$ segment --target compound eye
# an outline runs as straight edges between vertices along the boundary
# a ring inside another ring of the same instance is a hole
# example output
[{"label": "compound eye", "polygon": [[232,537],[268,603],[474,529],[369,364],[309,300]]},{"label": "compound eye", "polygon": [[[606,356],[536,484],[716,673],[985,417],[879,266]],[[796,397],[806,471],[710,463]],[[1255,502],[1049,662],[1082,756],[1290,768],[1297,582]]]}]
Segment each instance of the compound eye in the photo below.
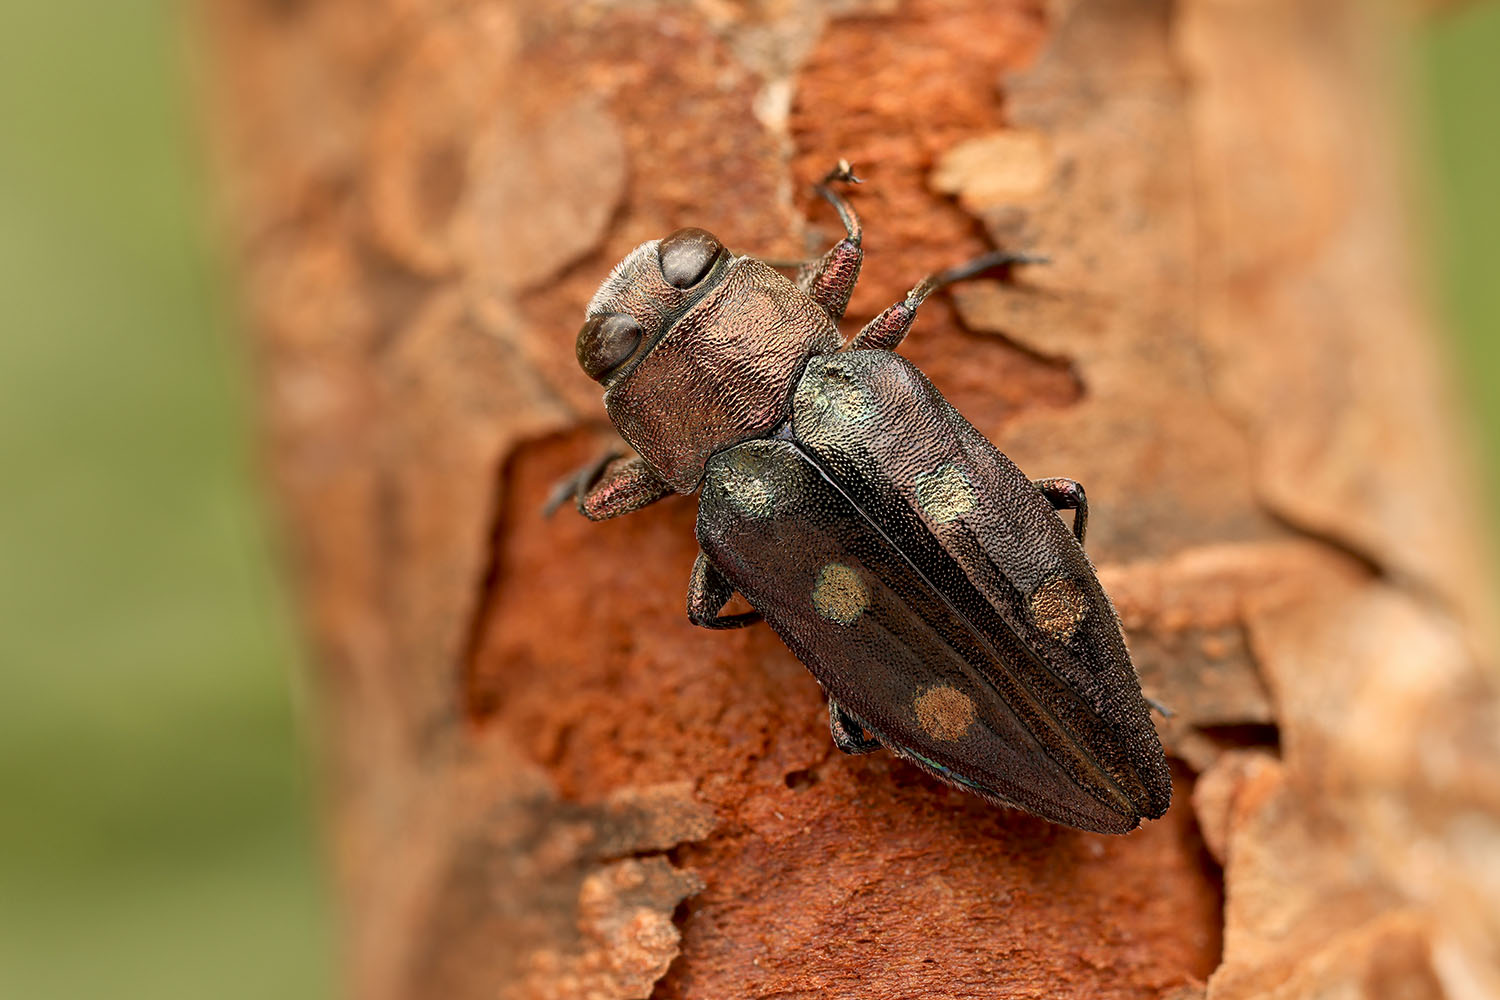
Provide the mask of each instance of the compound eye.
[{"label": "compound eye", "polygon": [[710,233],[700,228],[689,227],[678,230],[661,241],[659,248],[660,263],[663,276],[668,283],[679,289],[690,288],[704,278],[724,249],[722,243]]},{"label": "compound eye", "polygon": [[623,314],[608,314],[593,317],[586,321],[580,331],[576,344],[576,356],[583,370],[595,381],[601,381],[631,357],[642,340],[644,329],[633,317]]}]

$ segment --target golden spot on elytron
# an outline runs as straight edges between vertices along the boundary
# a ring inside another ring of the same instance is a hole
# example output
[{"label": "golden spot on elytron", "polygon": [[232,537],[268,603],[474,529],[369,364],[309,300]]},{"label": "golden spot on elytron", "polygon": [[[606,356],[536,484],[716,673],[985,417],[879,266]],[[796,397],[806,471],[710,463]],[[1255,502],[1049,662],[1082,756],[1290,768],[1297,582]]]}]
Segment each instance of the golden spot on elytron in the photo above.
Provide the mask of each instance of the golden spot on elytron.
[{"label": "golden spot on elytron", "polygon": [[952,741],[962,737],[976,716],[975,705],[970,697],[950,686],[942,685],[930,688],[914,700],[913,706],[919,724],[926,733],[937,740]]},{"label": "golden spot on elytron", "polygon": [[1038,626],[1052,637],[1063,642],[1068,641],[1081,623],[1090,608],[1087,595],[1076,581],[1063,577],[1054,577],[1035,590],[1030,599],[1031,613]]},{"label": "golden spot on elytron", "polygon": [[829,415],[846,422],[860,422],[874,416],[876,408],[871,393],[841,367],[831,363],[823,370],[823,377],[816,382],[815,397],[817,405]]},{"label": "golden spot on elytron", "polygon": [[736,470],[724,477],[722,485],[732,504],[745,516],[755,518],[765,517],[774,512],[775,493],[771,484],[761,477]]},{"label": "golden spot on elytron", "polygon": [[956,520],[974,508],[975,498],[973,489],[964,471],[954,463],[947,463],[930,472],[916,476],[915,489],[918,503],[924,513],[935,523],[942,524]]},{"label": "golden spot on elytron", "polygon": [[840,563],[828,563],[820,571],[812,596],[814,605],[818,613],[827,619],[847,626],[855,623],[868,606],[869,594],[864,582],[852,567]]}]

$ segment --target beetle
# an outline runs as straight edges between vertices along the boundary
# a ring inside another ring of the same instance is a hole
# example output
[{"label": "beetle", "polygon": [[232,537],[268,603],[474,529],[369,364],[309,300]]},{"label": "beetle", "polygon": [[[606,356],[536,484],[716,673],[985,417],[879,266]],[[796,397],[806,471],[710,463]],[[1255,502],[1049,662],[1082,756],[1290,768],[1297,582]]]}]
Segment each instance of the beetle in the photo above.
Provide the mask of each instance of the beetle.
[{"label": "beetle", "polygon": [[[858,182],[843,161],[815,188],[839,213],[846,236],[790,278],[755,256],[733,254],[707,230],[689,227],[640,245],[613,269],[587,306],[575,353],[584,372],[603,386],[607,414],[636,455],[608,455],[564,483],[582,514],[595,521],[627,514],[670,495],[700,492],[696,531],[700,549],[690,575],[686,608],[690,622],[713,630],[766,621],[826,691],[831,739],[844,753],[862,754],[884,746],[942,780],[1066,826],[1120,834],[1167,811],[1171,795],[1170,773],[1116,615],[1082,547],[1089,513],[1084,487],[1066,478],[1030,480],[952,407],[924,375],[896,352],[923,301],[937,289],[994,268],[1040,259],[997,252],[925,279],[846,341],[838,328],[863,262],[861,222],[834,182]],[[721,613],[737,590],[753,611]],[[1059,512],[1074,510],[1071,531]]]}]

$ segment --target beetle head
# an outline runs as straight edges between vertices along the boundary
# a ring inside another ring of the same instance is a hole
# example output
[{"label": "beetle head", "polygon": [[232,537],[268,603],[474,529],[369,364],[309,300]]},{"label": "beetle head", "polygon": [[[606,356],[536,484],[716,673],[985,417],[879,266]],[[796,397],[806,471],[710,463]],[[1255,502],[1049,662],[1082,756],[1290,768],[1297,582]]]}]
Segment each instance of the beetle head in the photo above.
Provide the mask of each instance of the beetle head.
[{"label": "beetle head", "polygon": [[607,386],[625,372],[632,361],[643,355],[672,322],[723,278],[730,256],[721,242],[705,230],[691,227],[678,230],[664,239],[641,244],[613,270],[589,305],[575,346],[578,362],[589,377]]},{"label": "beetle head", "polygon": [[682,229],[659,241],[640,244],[610,274],[590,303],[575,348],[582,369],[605,387],[604,403],[617,429],[663,479],[679,492],[690,492],[700,480],[708,457],[723,447],[771,431],[789,415],[791,390],[809,355],[836,350],[841,339],[827,312],[783,275],[754,257],[731,255],[717,238],[701,229]]}]

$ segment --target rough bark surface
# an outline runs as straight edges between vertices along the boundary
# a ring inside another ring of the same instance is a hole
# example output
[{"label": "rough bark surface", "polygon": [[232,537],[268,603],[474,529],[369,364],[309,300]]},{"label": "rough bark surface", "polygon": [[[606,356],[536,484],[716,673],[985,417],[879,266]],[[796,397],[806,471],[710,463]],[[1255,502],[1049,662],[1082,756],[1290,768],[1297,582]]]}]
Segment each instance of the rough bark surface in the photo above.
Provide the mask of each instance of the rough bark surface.
[{"label": "rough bark surface", "polygon": [[[261,369],[270,458],[318,660],[351,991],[360,998],[453,997],[1476,997],[1500,995],[1500,734],[1482,619],[1489,597],[1443,379],[1403,241],[1398,133],[1389,124],[1391,11],[1357,0],[883,0],[530,4],[497,0],[221,0],[207,8],[220,143]],[[552,484],[608,441],[597,388],[576,370],[570,346],[593,287],[634,244],[691,223],[765,256],[798,257],[829,243],[837,224],[807,188],[839,155],[858,164],[869,255],[847,326],[862,324],[926,273],[996,246],[1048,253],[1052,264],[931,299],[903,350],[987,436],[1033,475],[1071,475],[1089,488],[1091,553],[1123,617],[1148,693],[1176,710],[1162,732],[1176,761],[1177,801],[1166,817],[1120,839],[1068,831],[940,786],[888,754],[846,759],[832,749],[817,684],[765,628],[714,634],[688,626],[681,600],[694,555],[692,499],[678,498],[605,525],[537,513]]]}]

